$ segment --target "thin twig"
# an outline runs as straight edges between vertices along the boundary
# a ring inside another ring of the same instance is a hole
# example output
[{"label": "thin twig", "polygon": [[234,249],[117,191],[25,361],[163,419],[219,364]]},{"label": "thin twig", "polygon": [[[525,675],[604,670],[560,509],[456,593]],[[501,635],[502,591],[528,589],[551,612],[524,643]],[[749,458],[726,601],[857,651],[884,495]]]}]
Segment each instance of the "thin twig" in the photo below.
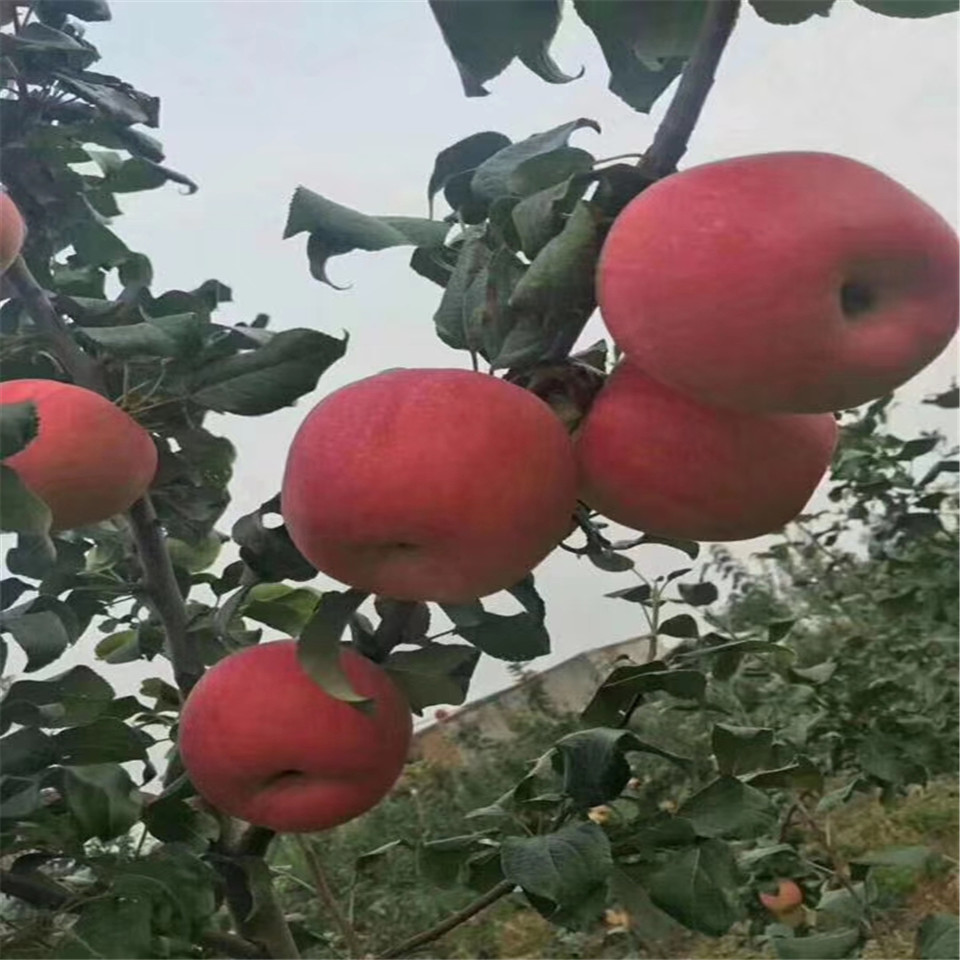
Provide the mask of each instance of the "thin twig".
[{"label": "thin twig", "polygon": [[514,882],[505,880],[499,883],[486,893],[432,928],[415,935],[402,942],[381,955],[380,960],[404,956],[421,946],[437,939],[513,891],[517,887]]},{"label": "thin twig", "polygon": [[319,858],[309,841],[304,836],[297,834],[295,839],[305,858],[313,879],[318,896],[334,919],[342,934],[351,958],[360,958],[364,956],[363,948],[355,931],[341,910],[331,890]]},{"label": "thin twig", "polygon": [[707,95],[712,86],[717,66],[738,16],[740,0],[711,0],[699,32],[694,50],[685,67],[676,92],[656,132],[652,145],[638,165],[639,171],[654,180],[672,173],[687,149],[689,139],[698,120]]}]

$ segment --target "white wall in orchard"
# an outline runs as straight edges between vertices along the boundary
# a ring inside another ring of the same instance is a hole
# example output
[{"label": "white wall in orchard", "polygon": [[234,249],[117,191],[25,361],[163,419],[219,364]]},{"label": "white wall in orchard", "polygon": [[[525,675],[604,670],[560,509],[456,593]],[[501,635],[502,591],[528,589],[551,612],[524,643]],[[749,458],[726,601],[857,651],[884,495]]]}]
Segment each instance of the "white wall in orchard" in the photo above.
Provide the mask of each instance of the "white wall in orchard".
[{"label": "white wall in orchard", "polygon": [[[320,397],[345,383],[394,366],[468,366],[467,356],[444,347],[432,330],[440,290],[408,269],[409,250],[347,254],[328,265],[332,279],[353,289],[338,293],[308,276],[304,236],[282,241],[287,204],[297,184],[370,214],[426,215],[426,184],[437,151],[479,130],[500,130],[515,140],[582,116],[599,120],[603,132],[580,131],[573,141],[599,157],[639,151],[648,144],[669,98],[663,97],[651,117],[634,113],[606,90],[607,72],[598,48],[569,5],[553,53],[566,73],[586,67],[585,77],[564,86],[548,86],[517,64],[491,83],[489,98],[467,100],[426,2],[190,2],[113,3],[114,22],[90,25],[88,36],[102,50],[102,69],[162,98],[160,137],[170,166],[191,176],[201,187],[195,196],[178,196],[173,187],[120,199],[127,213],[114,226],[130,247],[147,253],[154,263],[157,290],[192,287],[213,276],[232,286],[235,301],[217,314],[221,321],[237,322],[267,311],[273,330],[304,325],[351,337],[347,355],[322,378],[317,393],[291,408],[262,418],[209,417],[208,428],[232,439],[238,450],[232,504],[219,527],[224,529],[278,491],[286,449],[303,416]],[[745,6],[683,166],[740,154],[792,149],[826,149],[872,164],[896,178],[957,224],[957,82],[956,17],[911,21],[880,17],[842,1],[830,16],[788,28],[766,24]],[[608,574],[558,551],[536,572],[539,589],[546,602],[554,652],[534,664],[540,669],[588,649],[644,632],[638,608],[602,595],[634,582],[630,574]],[[902,391],[894,424],[905,431],[936,427],[956,436],[956,417],[918,402],[926,394],[945,389],[956,370],[956,345]],[[135,688],[143,677],[170,672],[159,662],[104,668],[118,692]],[[504,664],[483,657],[470,696],[480,697],[512,682]],[[638,553],[645,575],[655,575],[686,564],[683,554],[660,548]],[[42,674],[91,660],[99,634],[94,631]],[[596,316],[584,334],[584,345],[605,335]],[[734,546],[744,558],[761,545],[754,541]]]}]

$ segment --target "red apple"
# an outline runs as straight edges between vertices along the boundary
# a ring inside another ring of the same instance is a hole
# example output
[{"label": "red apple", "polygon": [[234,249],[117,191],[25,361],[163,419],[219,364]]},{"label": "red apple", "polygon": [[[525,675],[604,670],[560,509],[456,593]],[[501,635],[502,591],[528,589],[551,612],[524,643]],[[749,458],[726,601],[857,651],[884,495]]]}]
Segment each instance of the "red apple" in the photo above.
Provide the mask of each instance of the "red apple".
[{"label": "red apple", "polygon": [[52,530],[63,530],[100,522],[126,510],[147,491],[157,469],[157,451],[149,433],[125,412],[101,395],[81,387],[52,380],[26,379],[0,383],[0,405],[33,401],[39,418],[38,434],[25,448],[3,461],[12,468],[27,487],[47,504],[52,514]]},{"label": "red apple", "polygon": [[407,756],[412,730],[411,712],[399,690],[380,667],[349,648],[342,651],[340,664],[356,692],[374,701],[371,713],[326,694],[300,666],[294,640],[255,645],[227,657],[209,669],[187,698],[180,720],[178,742],[181,757],[194,786],[205,800],[225,813],[279,832],[318,832],[353,819],[377,804],[396,782]]},{"label": "red apple", "polygon": [[803,900],[803,894],[796,882],[790,879],[779,880],[777,894],[760,893],[759,898],[764,907],[776,915],[785,914],[790,912],[802,904]]},{"label": "red apple", "polygon": [[748,411],[808,413],[844,409],[880,397],[912,378],[946,348],[958,325],[958,243],[956,233],[938,213],[893,179],[858,161],[825,153],[784,152],[730,159],[692,168],[661,180],[636,197],[614,222],[602,251],[598,269],[598,303],[609,332],[631,360],[659,380],[707,403]]},{"label": "red apple", "polygon": [[777,530],[801,512],[827,468],[838,436],[833,414],[749,414],[706,406],[648,377],[629,363],[621,363],[598,394],[577,435],[575,446],[581,477],[581,499],[605,516],[628,527],[659,536],[714,541],[746,539]]},{"label": "red apple", "polygon": [[24,241],[26,230],[25,224],[19,211],[15,204],[5,191],[0,190],[0,274],[4,273],[19,255]]},{"label": "red apple", "polygon": [[491,376],[455,369],[403,369],[389,371],[354,383],[332,393],[311,411],[295,436],[288,455],[281,496],[282,512],[293,543],[320,571],[356,588],[402,600],[463,602],[507,588],[526,576],[569,531],[576,502],[576,471],[570,438],[546,403],[521,388]]}]

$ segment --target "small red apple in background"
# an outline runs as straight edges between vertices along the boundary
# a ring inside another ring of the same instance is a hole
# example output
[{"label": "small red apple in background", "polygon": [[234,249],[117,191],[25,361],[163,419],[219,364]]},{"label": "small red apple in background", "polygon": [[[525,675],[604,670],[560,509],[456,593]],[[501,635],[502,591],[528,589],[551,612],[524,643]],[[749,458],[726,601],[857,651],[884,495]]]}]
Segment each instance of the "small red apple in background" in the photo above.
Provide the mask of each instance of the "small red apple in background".
[{"label": "small red apple in background", "polygon": [[761,892],[759,898],[764,907],[777,916],[781,916],[792,912],[803,903],[803,894],[796,882],[790,879],[783,879],[778,882],[778,889],[776,894],[772,894]]},{"label": "small red apple in background", "polygon": [[627,361],[616,369],[598,395],[579,430],[575,443],[583,501],[613,521],[652,535],[710,541],[742,540],[778,530],[801,512],[828,467],[837,438],[837,424],[832,414],[792,415],[758,415],[708,407],[651,379]]},{"label": "small red apple in background", "polygon": [[99,394],[75,385],[50,380],[29,379],[0,382],[0,405],[33,401],[39,418],[38,434],[25,448],[4,460],[4,464],[13,469],[30,491],[43,500],[52,511],[52,530],[63,530],[100,522],[126,510],[147,491],[157,469],[157,451],[149,433],[124,411]]},{"label": "small red apple in background", "polygon": [[378,803],[395,783],[407,758],[413,719],[402,694],[380,667],[352,650],[342,650],[341,666],[356,692],[375,701],[371,713],[330,696],[300,667],[294,640],[264,643],[230,655],[211,667],[191,692],[181,714],[178,739],[180,753],[191,781],[206,801],[227,814],[279,832],[321,831],[355,818]]},{"label": "small red apple in background", "polygon": [[953,228],[925,202],[884,174],[852,159],[824,153],[784,152],[730,159],[695,167],[661,180],[636,197],[615,220],[602,250],[597,275],[599,308],[610,333],[629,359],[660,381],[710,404],[749,411],[808,413],[850,408],[888,393],[918,373],[946,348],[958,325],[958,240]]},{"label": "small red apple in background", "polygon": [[5,191],[0,190],[0,274],[4,273],[19,255],[22,247],[26,232],[26,227],[23,219],[15,204]]},{"label": "small red apple in background", "polygon": [[385,372],[339,389],[320,402],[302,424],[289,450],[281,497],[282,514],[293,542],[319,570],[353,587],[402,600],[464,602],[512,586],[542,561],[570,530],[576,502],[576,468],[569,436],[549,407],[532,393],[492,376],[454,369],[404,369]]}]

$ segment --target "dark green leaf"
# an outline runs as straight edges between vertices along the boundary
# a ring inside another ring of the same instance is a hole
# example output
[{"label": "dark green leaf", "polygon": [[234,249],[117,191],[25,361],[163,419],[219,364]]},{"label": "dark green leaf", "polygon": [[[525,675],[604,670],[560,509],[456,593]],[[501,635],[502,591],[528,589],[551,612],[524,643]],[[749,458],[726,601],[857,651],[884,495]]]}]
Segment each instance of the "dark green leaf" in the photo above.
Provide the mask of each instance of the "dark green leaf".
[{"label": "dark green leaf", "polygon": [[547,152],[538,154],[520,163],[508,177],[508,190],[510,196],[525,198],[559,184],[566,185],[573,176],[586,173],[592,170],[595,159],[589,152],[571,146],[561,146]]},{"label": "dark green leaf", "polygon": [[194,314],[180,314],[152,319],[146,322],[120,326],[84,327],[84,335],[95,342],[103,352],[120,359],[162,357],[181,358],[195,356],[202,348],[206,322]]},{"label": "dark green leaf", "polygon": [[10,686],[3,700],[3,722],[51,728],[72,725],[91,721],[101,714],[116,696],[109,683],[88,667],[80,665],[46,681],[18,680]]},{"label": "dark green leaf", "polygon": [[734,776],[766,766],[772,756],[773,740],[773,731],[768,728],[741,727],[716,723],[712,732],[712,747],[719,771],[723,775]]},{"label": "dark green leaf", "polygon": [[685,699],[702,699],[706,688],[706,678],[700,671],[675,669],[669,671],[660,660],[641,665],[616,666],[599,688],[581,716],[585,722],[610,726],[623,726],[628,713],[642,702],[646,694],[661,690],[673,696]]},{"label": "dark green leaf", "polygon": [[332,286],[325,272],[326,262],[332,256],[349,252],[356,249],[374,251],[400,245],[435,246],[442,244],[449,230],[449,225],[441,221],[407,217],[379,217],[369,216],[336,203],[304,187],[298,187],[291,201],[283,239],[292,237],[302,232],[309,233],[308,253],[312,275],[317,279]]},{"label": "dark green leaf", "polygon": [[611,73],[609,89],[635,110],[647,113],[681,70],[695,43],[707,6],[705,0],[685,0],[681,4],[671,0],[645,0],[641,3],[611,3],[606,0],[574,0],[574,6],[579,17],[596,35]]},{"label": "dark green leaf", "polygon": [[960,940],[960,918],[951,914],[935,914],[926,916],[918,928],[916,938],[916,956],[922,960],[956,960],[960,955],[958,944]]},{"label": "dark green leaf", "polygon": [[102,22],[111,20],[111,12],[107,0],[38,0],[36,7],[39,16],[44,17],[46,11],[53,11],[58,15],[68,15],[87,22]]},{"label": "dark green leaf", "polygon": [[516,883],[528,893],[549,901],[559,907],[571,907],[599,886],[605,885],[613,866],[609,841],[602,828],[591,822],[566,825],[554,833],[531,837],[506,837],[501,848],[501,864],[505,878]]},{"label": "dark green leaf", "polygon": [[688,928],[713,936],[723,936],[740,917],[737,888],[740,883],[736,862],[730,848],[719,840],[709,839],[670,858],[665,865],[644,881],[644,886],[657,906]]},{"label": "dark green leaf", "polygon": [[718,600],[719,593],[715,585],[709,582],[701,582],[693,584],[678,584],[677,588],[682,599],[687,603],[693,606],[706,606]]},{"label": "dark green leaf", "polygon": [[916,871],[922,871],[933,861],[939,859],[940,855],[938,851],[928,846],[906,846],[904,847],[887,847],[877,850],[872,850],[849,859],[851,863],[879,866],[896,867]]},{"label": "dark green leaf", "polygon": [[567,146],[570,135],[586,126],[600,133],[600,128],[596,121],[584,117],[573,121],[532,136],[503,148],[480,164],[474,173],[470,184],[474,194],[487,201],[493,201],[500,197],[514,195],[511,184],[511,180],[520,166],[531,159]]},{"label": "dark green leaf", "polygon": [[347,338],[340,340],[314,330],[292,329],[279,332],[265,346],[208,364],[193,377],[190,389],[193,400],[208,409],[248,416],[259,416],[285,407],[316,388],[319,377],[346,352]]},{"label": "dark green leaf", "polygon": [[474,228],[467,233],[454,269],[450,277],[434,317],[437,334],[444,343],[455,349],[478,350],[482,344],[478,332],[481,328],[483,313],[486,307],[486,293],[491,252],[484,238],[484,231]]},{"label": "dark green leaf", "polygon": [[590,178],[585,175],[575,175],[564,181],[525,196],[513,207],[511,214],[520,244],[520,248],[529,259],[533,260],[550,240],[559,233],[568,217],[585,192]]},{"label": "dark green leaf", "polygon": [[324,593],[315,612],[301,633],[297,648],[299,662],[312,679],[327,693],[336,699],[360,705],[369,704],[371,699],[356,694],[340,664],[341,639],[350,619],[369,594],[351,589],[343,592],[329,591]]},{"label": "dark green leaf", "polygon": [[93,764],[120,763],[132,760],[142,760],[146,758],[146,744],[150,742],[149,737],[114,719],[102,718],[88,724],[67,729],[51,738],[58,753],[58,762],[68,766],[84,766]]},{"label": "dark green leaf", "polygon": [[605,594],[604,596],[610,598],[622,599],[629,602],[645,604],[650,600],[652,593],[651,585],[645,584],[625,588]]},{"label": "dark green leaf", "polygon": [[451,145],[437,155],[428,186],[428,201],[432,207],[434,197],[453,176],[475,170],[478,165],[495,153],[511,143],[510,139],[501,133],[490,131],[486,131],[471,135]]},{"label": "dark green leaf", "polygon": [[955,12],[960,8],[960,0],[855,0],[862,6],[874,12],[887,16],[909,18],[925,18]]},{"label": "dark green leaf", "polygon": [[310,588],[292,588],[279,583],[265,583],[252,586],[238,612],[243,616],[265,624],[290,636],[297,636],[313,615],[322,598],[321,593]]},{"label": "dark green leaf", "polygon": [[759,16],[771,23],[787,25],[801,23],[816,15],[827,16],[835,0],[750,0],[751,5]]},{"label": "dark green leaf", "polygon": [[231,537],[240,546],[240,558],[262,581],[277,582],[285,580],[304,581],[314,579],[317,570],[302,556],[294,545],[285,527],[265,527],[264,517],[278,514],[280,509],[279,495],[262,504],[257,511],[240,518],[233,526]]},{"label": "dark green leaf", "polygon": [[85,960],[94,958],[105,960],[150,956],[152,939],[151,917],[152,907],[150,900],[121,898],[109,895],[102,899],[95,898],[83,906],[79,919],[68,931],[58,946],[55,955],[60,960]]},{"label": "dark green leaf", "polygon": [[26,671],[31,672],[52,662],[60,656],[72,640],[68,627],[57,613],[49,609],[36,612],[21,612],[26,607],[28,611],[38,604],[38,599],[22,607],[12,608],[0,614],[0,629],[10,632],[27,656]]},{"label": "dark green leaf", "polygon": [[733,777],[723,776],[714,781],[687,800],[680,808],[678,813],[692,822],[698,834],[705,837],[747,839],[763,834],[776,823],[776,810],[772,803],[763,793]]},{"label": "dark green leaf", "polygon": [[694,618],[687,614],[681,614],[668,619],[658,626],[658,633],[669,636],[683,638],[695,638],[699,636],[699,629]]},{"label": "dark green leaf", "polygon": [[53,739],[34,727],[24,727],[0,740],[0,755],[2,755],[3,773],[5,777],[23,777],[40,771],[57,761],[57,751]]},{"label": "dark green leaf", "polygon": [[0,460],[14,455],[26,447],[37,435],[40,420],[34,402],[3,403],[0,419]]},{"label": "dark green leaf", "polygon": [[67,806],[80,828],[83,839],[94,837],[106,841],[125,834],[139,818],[140,808],[133,782],[124,769],[116,764],[105,763],[91,766],[75,766],[64,771],[63,791]]},{"label": "dark green leaf", "polygon": [[776,956],[782,960],[839,960],[853,955],[862,938],[858,928],[846,928],[827,933],[804,937],[772,937],[771,941]]},{"label": "dark green leaf", "polygon": [[403,691],[412,709],[418,713],[426,707],[436,704],[460,705],[464,702],[471,678],[480,656],[479,650],[473,647],[459,644],[440,644],[432,643],[413,651],[393,651],[383,665],[392,678]]},{"label": "dark green leaf", "polygon": [[13,469],[5,464],[0,464],[0,531],[33,534],[43,537],[49,531],[53,516],[44,501],[30,491]]},{"label": "dark green leaf", "polygon": [[63,87],[97,108],[101,115],[107,120],[116,121],[125,126],[141,123],[151,127],[157,127],[160,101],[155,97],[144,94],[118,78],[92,72],[75,73],[66,71],[54,71],[53,75],[58,79]]},{"label": "dark green leaf", "polygon": [[466,97],[476,97],[489,95],[483,84],[497,76],[517,57],[531,70],[547,82],[560,84],[576,78],[564,74],[550,56],[549,49],[560,22],[561,0],[472,0],[468,3],[451,0],[430,0],[430,6],[458,70]]},{"label": "dark green leaf", "polygon": [[819,768],[807,757],[801,756],[793,763],[776,769],[760,771],[745,777],[744,781],[753,787],[760,789],[790,789],[812,791],[821,794],[824,784],[823,775]]}]

